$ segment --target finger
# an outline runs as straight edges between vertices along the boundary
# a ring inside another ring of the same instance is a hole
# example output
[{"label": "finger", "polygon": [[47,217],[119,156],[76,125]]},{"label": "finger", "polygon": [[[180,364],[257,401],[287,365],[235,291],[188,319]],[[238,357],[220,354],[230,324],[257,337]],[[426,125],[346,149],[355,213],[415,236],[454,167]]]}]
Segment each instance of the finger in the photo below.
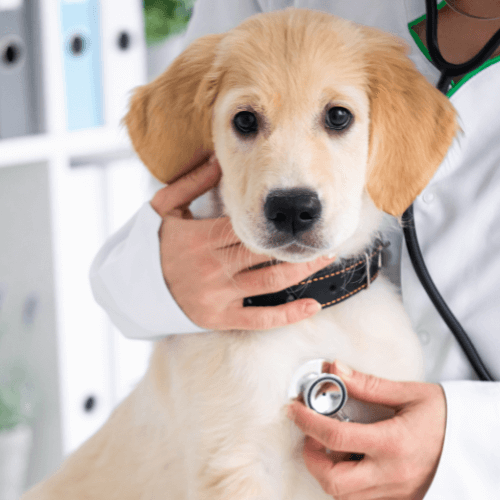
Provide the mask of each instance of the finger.
[{"label": "finger", "polygon": [[281,327],[301,321],[314,315],[321,309],[321,305],[313,299],[303,299],[293,302],[271,307],[243,307],[241,303],[229,310],[226,317],[227,321],[226,329],[257,330],[266,330]]},{"label": "finger", "polygon": [[211,157],[214,156],[214,152],[209,150],[199,149],[186,164],[180,167],[178,171],[168,182],[168,184],[172,184],[180,178],[185,175],[192,170],[196,169],[196,168],[210,160]]},{"label": "finger", "polygon": [[242,243],[236,234],[235,234],[229,217],[219,217],[221,218],[209,219],[197,219],[192,221],[193,223],[191,226],[199,239],[200,242],[205,242],[210,249],[219,250],[235,245]]},{"label": "finger", "polygon": [[383,445],[380,439],[384,438],[377,424],[364,424],[348,422],[342,422],[317,413],[297,401],[289,405],[289,416],[302,431],[305,434],[312,437],[326,448],[340,452],[349,452],[368,455],[377,453]]},{"label": "finger", "polygon": [[185,246],[194,248],[203,253],[210,251],[214,254],[222,241],[232,245],[238,244],[240,241],[234,232],[228,217],[213,219],[186,219],[181,217],[176,210],[172,210],[168,215],[164,217],[162,230],[162,234],[169,234],[182,241]]},{"label": "finger", "polygon": [[396,495],[389,497],[387,492],[385,488],[381,488],[376,486],[359,491],[357,490],[347,494],[340,496],[336,497],[336,500],[386,500],[389,498],[401,498]]},{"label": "finger", "polygon": [[356,371],[337,360],[328,367],[328,371],[341,377],[345,383],[349,396],[355,399],[365,402],[378,404],[391,407],[396,410],[421,398],[422,390],[427,384],[412,382],[403,382],[393,381]]},{"label": "finger", "polygon": [[218,249],[217,254],[227,272],[227,275],[232,277],[240,272],[248,270],[253,267],[261,264],[273,262],[273,259],[267,255],[263,254],[256,254],[251,251],[241,243],[235,243],[235,244]]},{"label": "finger", "polygon": [[172,210],[186,205],[212,188],[216,186],[220,179],[221,173],[220,168],[215,156],[212,156],[209,161],[202,164],[166,187],[161,189],[156,193],[151,201],[152,208],[161,216],[164,217]]},{"label": "finger", "polygon": [[241,244],[241,241],[234,231],[232,225],[230,218],[226,216],[215,219],[211,219],[199,220],[199,222],[204,222],[207,224],[200,224],[200,233],[209,243],[210,247],[216,250],[221,250],[232,245]]},{"label": "finger", "polygon": [[250,296],[276,292],[284,289],[290,286],[296,285],[333,262],[335,258],[321,257],[313,261],[304,263],[281,263],[277,265],[250,271],[243,271],[235,276],[235,283],[246,296]]},{"label": "finger", "polygon": [[312,453],[320,460],[325,459],[325,465],[331,464],[332,468],[334,464],[343,461],[349,460],[350,453],[340,452],[335,451],[331,450],[327,450],[323,445],[310,436],[306,436],[304,443],[304,451]]},{"label": "finger", "polygon": [[324,446],[313,438],[307,436],[304,442],[303,453],[304,462],[309,472],[320,484],[325,491],[330,487],[330,482],[333,477],[333,472],[334,464],[327,454]]},{"label": "finger", "polygon": [[308,437],[305,441],[303,451],[303,455],[304,461],[308,470],[311,474],[320,484],[326,493],[331,495],[335,498],[342,498],[346,495],[357,494],[358,492],[367,491],[374,483],[373,465],[367,458],[360,462],[344,461],[336,463],[332,462],[331,455],[327,454],[323,446],[312,438]]}]

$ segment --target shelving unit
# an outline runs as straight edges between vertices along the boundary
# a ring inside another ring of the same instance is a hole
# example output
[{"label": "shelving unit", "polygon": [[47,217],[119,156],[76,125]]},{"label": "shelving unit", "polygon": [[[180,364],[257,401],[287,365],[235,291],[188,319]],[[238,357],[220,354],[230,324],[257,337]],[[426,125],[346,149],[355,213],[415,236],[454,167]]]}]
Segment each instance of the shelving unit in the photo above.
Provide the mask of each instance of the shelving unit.
[{"label": "shelving unit", "polygon": [[[0,323],[9,326],[8,335],[18,335],[23,346],[21,357],[35,385],[34,443],[27,484],[31,486],[56,469],[62,458],[76,448],[102,425],[118,402],[131,390],[146,368],[151,345],[145,342],[126,340],[111,324],[92,296],[87,275],[91,261],[108,236],[119,229],[151,194],[151,182],[145,168],[133,153],[126,131],[119,123],[119,107],[108,105],[119,91],[124,103],[131,88],[146,83],[146,51],[143,34],[142,2],[138,0],[102,0],[100,10],[104,113],[104,127],[67,131],[63,58],[64,40],[60,27],[61,1],[38,0],[33,11],[38,12],[39,39],[42,133],[0,140],[0,287],[3,299],[0,305]],[[21,313],[27,297],[35,298],[36,306],[33,323],[28,326],[22,324]],[[125,31],[128,37],[127,53],[115,54],[117,39]],[[126,83],[115,74],[119,69],[126,78]]]}]

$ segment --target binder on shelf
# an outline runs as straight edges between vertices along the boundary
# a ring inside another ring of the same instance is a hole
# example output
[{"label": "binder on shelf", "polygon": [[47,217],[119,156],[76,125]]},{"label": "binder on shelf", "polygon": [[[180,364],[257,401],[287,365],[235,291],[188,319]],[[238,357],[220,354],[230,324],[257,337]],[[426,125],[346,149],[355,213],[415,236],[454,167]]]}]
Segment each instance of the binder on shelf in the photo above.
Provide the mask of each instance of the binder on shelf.
[{"label": "binder on shelf", "polygon": [[35,21],[35,3],[21,0],[0,0],[0,138],[8,138],[30,134],[40,131],[41,118],[40,111],[40,104],[41,84],[39,66],[34,57],[38,49],[38,27]]},{"label": "binder on shelf", "polygon": [[61,377],[60,381],[63,434],[63,453],[68,454],[79,446],[102,426],[109,416],[113,406],[110,353],[109,324],[104,312],[94,300],[88,276],[90,265],[105,238],[105,218],[104,175],[103,168],[95,163],[65,170],[60,180],[61,191],[58,203],[71,209],[66,212],[59,210],[60,217],[57,223],[60,242],[59,266],[61,270],[58,289],[64,292],[56,297],[62,312],[58,342]]},{"label": "binder on shelf", "polygon": [[65,83],[67,124],[68,130],[75,130],[100,126],[104,124],[103,109],[102,69],[100,26],[100,6],[98,0],[60,0],[61,10],[61,21]]},{"label": "binder on shelf", "polygon": [[60,353],[63,432],[63,449],[65,454],[74,450],[103,425],[115,405],[125,397],[145,372],[151,347],[149,343],[129,341],[113,328],[105,313],[95,301],[92,294],[88,274],[93,259],[109,234],[124,224],[150,195],[147,191],[149,174],[138,159],[125,159],[108,162],[81,164],[65,171],[61,197],[64,206],[71,206],[71,210],[61,215],[59,228],[64,250],[61,254],[59,264],[62,270],[60,286],[65,292],[59,299],[61,308],[64,312],[58,347]]},{"label": "binder on shelf", "polygon": [[131,92],[136,87],[146,83],[146,50],[144,34],[144,20],[142,2],[138,0],[105,0],[101,4],[103,63],[104,111],[105,124],[112,126],[117,126],[126,113],[128,108]]}]

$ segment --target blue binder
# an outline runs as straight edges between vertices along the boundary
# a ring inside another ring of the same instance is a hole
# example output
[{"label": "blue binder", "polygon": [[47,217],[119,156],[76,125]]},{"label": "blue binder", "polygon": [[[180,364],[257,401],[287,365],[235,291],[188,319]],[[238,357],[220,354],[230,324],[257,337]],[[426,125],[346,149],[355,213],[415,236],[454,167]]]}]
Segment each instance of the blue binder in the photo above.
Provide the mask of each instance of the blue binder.
[{"label": "blue binder", "polygon": [[100,126],[104,124],[103,109],[103,98],[101,60],[100,19],[99,0],[61,0],[61,19],[64,49],[64,62],[67,116],[67,126],[69,130],[75,130]]}]

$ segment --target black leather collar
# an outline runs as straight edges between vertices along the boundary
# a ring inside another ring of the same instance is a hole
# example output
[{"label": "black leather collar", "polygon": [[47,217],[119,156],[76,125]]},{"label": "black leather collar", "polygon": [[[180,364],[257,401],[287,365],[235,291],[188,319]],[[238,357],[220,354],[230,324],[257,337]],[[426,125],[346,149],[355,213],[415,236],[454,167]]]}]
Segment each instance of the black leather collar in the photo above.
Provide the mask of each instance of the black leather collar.
[{"label": "black leather collar", "polygon": [[279,292],[245,298],[243,302],[244,307],[259,306],[274,306],[304,298],[312,298],[316,300],[325,308],[339,303],[368,287],[376,278],[382,266],[382,250],[389,245],[377,239],[372,246],[363,253],[355,258],[343,261],[338,264],[334,264],[316,273],[300,283]]}]

